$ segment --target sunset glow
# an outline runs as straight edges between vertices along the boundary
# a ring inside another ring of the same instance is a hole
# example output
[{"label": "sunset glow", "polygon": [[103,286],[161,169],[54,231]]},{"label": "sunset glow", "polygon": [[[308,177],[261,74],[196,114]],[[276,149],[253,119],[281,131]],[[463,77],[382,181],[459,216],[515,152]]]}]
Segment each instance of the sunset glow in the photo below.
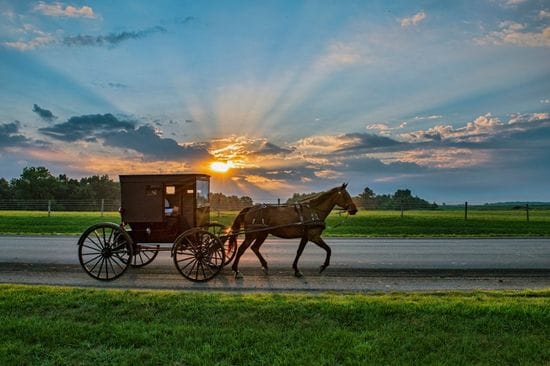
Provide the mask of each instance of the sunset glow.
[{"label": "sunset glow", "polygon": [[328,1],[206,2],[168,0],[161,2],[87,0],[83,2],[0,0],[0,178],[13,179],[26,167],[46,167],[55,175],[64,174],[72,178],[106,174],[115,180],[122,174],[210,173],[212,192],[251,197],[258,202],[276,202],[295,193],[319,191],[349,182],[349,192],[357,195],[366,187],[385,195],[407,187],[420,196],[437,202],[549,201],[550,157],[550,9],[547,1],[505,0],[479,1]]},{"label": "sunset glow", "polygon": [[225,173],[229,170],[231,166],[230,162],[222,162],[216,161],[218,162],[212,162],[210,165],[210,169],[215,172],[220,173]]}]

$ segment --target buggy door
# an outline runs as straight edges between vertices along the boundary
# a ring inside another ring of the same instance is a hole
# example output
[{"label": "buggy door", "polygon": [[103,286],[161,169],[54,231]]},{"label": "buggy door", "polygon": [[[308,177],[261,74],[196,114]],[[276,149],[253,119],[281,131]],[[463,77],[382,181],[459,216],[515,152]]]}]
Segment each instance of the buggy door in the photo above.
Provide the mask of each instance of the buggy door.
[{"label": "buggy door", "polygon": [[170,226],[175,227],[175,230],[178,234],[195,226],[194,211],[194,186],[191,182],[187,183],[165,184],[164,189],[164,210],[165,222]]}]

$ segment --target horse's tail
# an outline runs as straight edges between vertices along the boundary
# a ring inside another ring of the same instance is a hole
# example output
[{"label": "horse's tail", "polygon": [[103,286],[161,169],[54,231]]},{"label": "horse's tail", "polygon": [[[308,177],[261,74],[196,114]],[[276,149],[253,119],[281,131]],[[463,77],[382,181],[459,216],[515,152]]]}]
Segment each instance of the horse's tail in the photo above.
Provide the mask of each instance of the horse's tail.
[{"label": "horse's tail", "polygon": [[252,207],[247,207],[243,209],[242,209],[237,216],[234,221],[231,227],[231,234],[229,240],[231,245],[237,245],[237,237],[239,233],[240,229],[244,222],[244,218],[246,214],[250,209]]}]

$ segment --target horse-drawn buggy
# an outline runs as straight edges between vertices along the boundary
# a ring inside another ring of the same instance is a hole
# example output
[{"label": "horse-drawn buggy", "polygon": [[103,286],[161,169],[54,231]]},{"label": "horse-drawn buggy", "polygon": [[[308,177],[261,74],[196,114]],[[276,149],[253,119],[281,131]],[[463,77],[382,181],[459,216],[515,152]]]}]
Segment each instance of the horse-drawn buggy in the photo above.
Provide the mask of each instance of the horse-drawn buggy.
[{"label": "horse-drawn buggy", "polygon": [[[89,275],[100,280],[112,280],[120,276],[130,267],[142,267],[152,262],[161,251],[169,251],[179,272],[189,280],[199,282],[211,280],[236,256],[232,268],[237,278],[241,277],[238,267],[240,258],[249,246],[259,259],[263,269],[267,272],[267,262],[260,252],[260,248],[269,234],[282,238],[297,238],[301,239],[292,267],[297,277],[302,276],[297,264],[306,244],[311,241],[326,251],[325,261],[320,267],[321,272],[329,266],[331,250],[321,237],[325,225],[324,221],[336,205],[354,215],[357,209],[346,189],[346,184],[315,195],[298,203],[289,205],[257,205],[243,209],[236,217],[230,229],[210,220],[209,189],[209,176],[204,174],[167,174],[161,175],[120,175],[121,199],[121,223],[99,223],[88,228],[79,239],[78,250],[80,264]],[[238,248],[237,242],[240,234],[245,238]]]},{"label": "horse-drawn buggy", "polygon": [[183,276],[192,281],[206,281],[216,276],[235,254],[236,244],[227,240],[225,226],[210,221],[209,189],[210,177],[204,174],[165,174],[161,175],[120,175],[121,201],[121,223],[99,223],[90,227],[83,233],[78,242],[78,253],[80,264],[89,275],[100,280],[112,280],[120,276],[130,267],[142,267],[152,262],[161,251],[169,251],[178,270]]}]

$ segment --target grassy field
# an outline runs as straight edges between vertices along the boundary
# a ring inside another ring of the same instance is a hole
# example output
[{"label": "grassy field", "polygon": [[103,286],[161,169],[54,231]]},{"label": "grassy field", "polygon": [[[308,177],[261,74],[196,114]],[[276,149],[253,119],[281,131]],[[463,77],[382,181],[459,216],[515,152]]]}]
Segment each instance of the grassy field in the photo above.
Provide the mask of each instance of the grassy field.
[{"label": "grassy field", "polygon": [[197,365],[226,364],[307,364],[324,365],[347,364],[435,364],[439,365],[476,364],[505,364],[542,365],[550,363],[550,291],[407,294],[369,294],[337,295],[184,293],[167,291],[138,291],[102,290],[0,285],[0,365],[41,364],[91,364],[188,364]]},{"label": "grassy field", "polygon": [[[464,213],[460,211],[406,211],[402,219],[398,211],[360,211],[357,215],[348,217],[334,213],[329,216],[325,236],[383,237],[466,237],[531,236],[550,236],[550,210],[534,210],[530,212],[530,222],[526,221],[525,212],[516,210],[489,211],[470,211],[468,220],[464,220]],[[49,218],[46,212],[30,211],[0,211],[0,234],[57,235],[79,235],[88,227],[95,223],[107,221],[118,223],[120,218],[117,212],[108,212],[102,217],[98,212],[53,212]],[[237,212],[231,211],[212,212],[212,219],[230,225]]]}]

